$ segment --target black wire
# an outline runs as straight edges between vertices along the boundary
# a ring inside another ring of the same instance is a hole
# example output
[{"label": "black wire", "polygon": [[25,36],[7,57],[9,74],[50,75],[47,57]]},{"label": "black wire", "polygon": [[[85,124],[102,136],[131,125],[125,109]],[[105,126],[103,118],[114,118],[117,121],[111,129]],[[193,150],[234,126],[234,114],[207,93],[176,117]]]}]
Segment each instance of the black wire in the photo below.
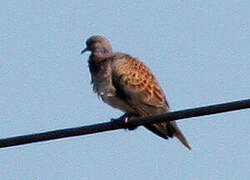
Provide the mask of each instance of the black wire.
[{"label": "black wire", "polygon": [[45,141],[62,138],[75,136],[91,134],[101,132],[115,130],[125,128],[127,128],[129,125],[138,126],[142,125],[146,123],[153,123],[165,121],[172,121],[181,119],[194,117],[213,114],[244,109],[250,108],[250,99],[245,100],[237,101],[227,103],[219,104],[208,106],[189,109],[172,112],[166,113],[164,114],[151,116],[134,118],[132,119],[126,124],[122,121],[117,121],[102,123],[86,126],[50,131],[39,133],[27,135],[13,137],[0,139],[0,148],[8,147],[37,142]]}]

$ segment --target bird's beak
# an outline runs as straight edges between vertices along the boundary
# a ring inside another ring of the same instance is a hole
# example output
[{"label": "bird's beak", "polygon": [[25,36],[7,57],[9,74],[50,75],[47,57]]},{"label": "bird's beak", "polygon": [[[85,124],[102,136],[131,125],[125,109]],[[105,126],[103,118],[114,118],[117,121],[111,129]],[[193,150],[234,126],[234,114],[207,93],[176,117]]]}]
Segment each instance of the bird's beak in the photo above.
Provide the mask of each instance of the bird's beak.
[{"label": "bird's beak", "polygon": [[81,54],[86,53],[84,52],[88,51],[88,48],[87,47],[81,51]]}]

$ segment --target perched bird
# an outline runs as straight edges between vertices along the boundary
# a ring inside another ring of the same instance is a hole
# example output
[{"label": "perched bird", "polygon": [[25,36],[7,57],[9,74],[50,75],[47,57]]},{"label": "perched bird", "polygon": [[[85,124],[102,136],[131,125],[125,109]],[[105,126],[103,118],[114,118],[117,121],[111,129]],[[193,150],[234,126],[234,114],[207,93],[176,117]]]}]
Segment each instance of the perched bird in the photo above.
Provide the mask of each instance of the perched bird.
[{"label": "perched bird", "polygon": [[[113,51],[110,42],[103,36],[96,35],[89,38],[86,42],[86,48],[81,53],[89,51],[91,52],[88,62],[92,80],[90,81],[93,85],[93,89],[102,99],[106,103],[115,108],[117,108],[125,112],[125,116],[145,116],[165,113],[170,111],[168,104],[163,91],[159,85],[151,71],[139,60],[127,54],[116,52]],[[191,150],[191,148],[184,136],[178,127],[175,121],[165,122],[143,125],[149,130],[165,139],[176,137],[181,141],[184,146]]]}]

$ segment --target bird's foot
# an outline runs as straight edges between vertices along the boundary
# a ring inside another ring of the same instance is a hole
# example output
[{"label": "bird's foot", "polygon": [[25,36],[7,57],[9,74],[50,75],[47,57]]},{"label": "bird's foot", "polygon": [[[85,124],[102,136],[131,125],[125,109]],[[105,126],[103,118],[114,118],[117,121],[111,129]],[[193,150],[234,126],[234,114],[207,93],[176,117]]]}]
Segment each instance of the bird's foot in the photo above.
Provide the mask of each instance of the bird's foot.
[{"label": "bird's foot", "polygon": [[125,124],[126,126],[125,128],[129,130],[133,130],[137,128],[138,127],[130,124],[129,125],[129,120],[134,117],[135,117],[135,115],[130,113],[125,113],[125,114],[118,118],[114,119],[112,117],[111,121],[114,122],[121,122]]}]

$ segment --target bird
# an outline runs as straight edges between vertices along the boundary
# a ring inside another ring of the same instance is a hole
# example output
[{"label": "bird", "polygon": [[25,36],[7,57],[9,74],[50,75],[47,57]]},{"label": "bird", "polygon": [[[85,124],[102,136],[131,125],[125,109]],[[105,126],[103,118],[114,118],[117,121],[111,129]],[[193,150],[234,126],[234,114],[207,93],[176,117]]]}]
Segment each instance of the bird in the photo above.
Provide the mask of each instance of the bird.
[{"label": "bird", "polygon": [[[124,117],[139,117],[160,114],[170,112],[170,108],[163,91],[150,69],[140,60],[128,54],[113,51],[110,41],[102,35],[93,35],[86,40],[86,48],[81,51],[81,54],[90,51],[90,55],[88,61],[89,70],[91,75],[91,82],[94,92],[107,104],[124,112]],[[144,124],[144,127],[159,136],[165,139],[176,137],[187,148],[191,151],[191,147],[175,121],[165,122],[164,121],[159,123],[148,123]]]}]

